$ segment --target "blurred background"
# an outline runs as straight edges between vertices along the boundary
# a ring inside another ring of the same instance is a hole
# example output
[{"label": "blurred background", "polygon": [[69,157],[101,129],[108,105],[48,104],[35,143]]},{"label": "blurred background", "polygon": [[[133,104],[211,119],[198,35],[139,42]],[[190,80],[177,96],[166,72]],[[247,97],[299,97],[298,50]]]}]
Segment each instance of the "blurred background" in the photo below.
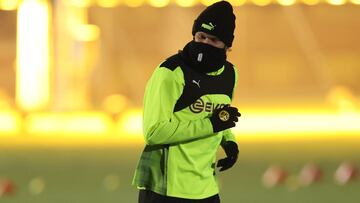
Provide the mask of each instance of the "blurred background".
[{"label": "blurred background", "polygon": [[[0,0],[0,202],[39,203],[68,202],[72,203],[113,202],[132,203],[137,201],[137,189],[131,186],[132,175],[144,143],[142,137],[142,99],[146,83],[156,66],[169,56],[181,49],[192,39],[191,30],[194,19],[207,6],[217,1],[211,0]],[[360,165],[360,21],[360,0],[231,0],[237,18],[234,44],[227,58],[238,67],[239,79],[234,100],[242,115],[238,125],[234,130],[240,146],[240,156],[237,165],[227,172],[218,173],[222,200],[227,203],[297,202],[302,203],[354,203],[360,201],[360,180],[357,176]],[[219,158],[225,155],[219,149]]]}]

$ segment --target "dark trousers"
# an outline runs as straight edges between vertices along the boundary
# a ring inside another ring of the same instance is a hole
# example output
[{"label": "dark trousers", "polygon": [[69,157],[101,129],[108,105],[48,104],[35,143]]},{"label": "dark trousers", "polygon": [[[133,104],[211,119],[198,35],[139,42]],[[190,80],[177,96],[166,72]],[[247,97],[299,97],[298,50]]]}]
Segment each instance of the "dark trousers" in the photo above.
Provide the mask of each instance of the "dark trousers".
[{"label": "dark trousers", "polygon": [[204,199],[196,200],[191,199],[187,199],[172,197],[165,196],[161,195],[149,190],[140,190],[139,192],[139,196],[138,203],[220,203],[220,199],[218,194],[215,195]]}]

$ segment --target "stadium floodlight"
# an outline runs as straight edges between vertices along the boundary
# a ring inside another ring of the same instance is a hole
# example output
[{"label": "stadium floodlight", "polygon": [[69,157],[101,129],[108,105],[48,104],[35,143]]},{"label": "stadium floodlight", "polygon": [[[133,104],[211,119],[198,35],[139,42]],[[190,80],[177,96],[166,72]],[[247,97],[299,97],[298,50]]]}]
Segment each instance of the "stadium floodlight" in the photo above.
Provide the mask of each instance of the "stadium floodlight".
[{"label": "stadium floodlight", "polygon": [[16,98],[18,106],[22,109],[29,111],[42,109],[48,105],[50,98],[50,61],[49,34],[50,10],[48,2],[43,0],[25,0],[20,5],[17,14],[17,62],[16,77]]}]

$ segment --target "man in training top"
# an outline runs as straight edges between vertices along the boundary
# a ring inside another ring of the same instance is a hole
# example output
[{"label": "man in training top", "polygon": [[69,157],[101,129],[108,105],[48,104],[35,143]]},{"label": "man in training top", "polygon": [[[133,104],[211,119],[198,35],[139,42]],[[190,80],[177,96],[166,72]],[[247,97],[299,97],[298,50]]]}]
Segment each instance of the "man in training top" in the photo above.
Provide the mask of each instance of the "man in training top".
[{"label": "man in training top", "polygon": [[[235,18],[231,4],[225,1],[220,1],[209,6],[200,14],[194,22],[192,31],[193,40],[186,44],[182,51],[168,58],[156,68],[147,84],[144,97],[143,116],[143,130],[146,144],[137,166],[133,183],[139,190],[139,203],[173,203],[177,202],[186,203],[190,202],[219,203],[220,199],[215,168],[219,167],[223,171],[233,166],[238,158],[238,147],[234,136],[230,129],[234,127],[240,115],[237,108],[230,106],[237,80],[236,67],[226,60],[227,50],[231,47],[234,38]],[[226,153],[226,158],[219,160],[216,164],[216,154],[220,145]]]}]

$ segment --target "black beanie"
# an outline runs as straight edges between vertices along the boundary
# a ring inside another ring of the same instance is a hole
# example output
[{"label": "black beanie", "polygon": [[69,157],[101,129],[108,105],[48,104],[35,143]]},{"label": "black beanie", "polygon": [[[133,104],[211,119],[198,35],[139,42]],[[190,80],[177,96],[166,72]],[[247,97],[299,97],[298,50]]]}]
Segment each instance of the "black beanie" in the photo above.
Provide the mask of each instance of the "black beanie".
[{"label": "black beanie", "polygon": [[234,38],[235,20],[236,18],[233,12],[232,6],[229,2],[225,1],[220,1],[211,5],[204,10],[197,18],[194,22],[192,30],[192,35],[194,36],[196,32],[201,31],[213,35],[217,37],[224,42],[227,47],[231,47]]}]

